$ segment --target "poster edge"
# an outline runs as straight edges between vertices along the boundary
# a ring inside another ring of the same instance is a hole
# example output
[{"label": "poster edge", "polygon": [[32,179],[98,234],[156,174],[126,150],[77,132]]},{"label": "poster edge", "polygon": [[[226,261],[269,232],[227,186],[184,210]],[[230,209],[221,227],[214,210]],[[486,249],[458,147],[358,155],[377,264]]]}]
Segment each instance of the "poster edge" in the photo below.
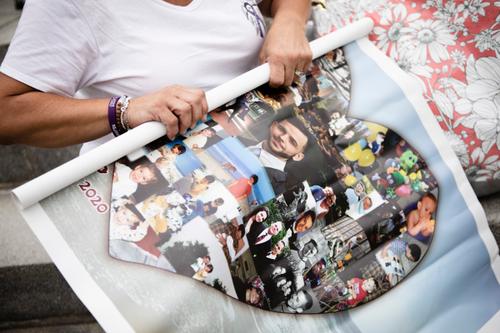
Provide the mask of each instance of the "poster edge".
[{"label": "poster edge", "polygon": [[[405,96],[415,109],[415,112],[420,120],[425,131],[436,140],[433,140],[439,155],[452,174],[458,189],[462,196],[467,207],[474,219],[478,234],[486,248],[490,262],[490,266],[496,278],[498,283],[500,283],[500,270],[496,269],[494,263],[498,253],[499,249],[488,225],[486,215],[461,166],[455,154],[449,145],[445,144],[446,139],[433,114],[428,105],[422,99],[415,95],[415,91],[421,90],[417,83],[409,78],[409,76],[384,54],[367,38],[363,38],[356,41],[361,50],[378,65],[383,65],[386,73],[401,89]],[[470,200],[465,200],[465,198],[473,198]]]},{"label": "poster edge", "polygon": [[64,239],[57,228],[40,204],[36,204],[20,211],[27,224],[43,246],[51,259],[63,276],[74,292],[106,332],[115,332],[120,333],[131,332],[135,332],[131,325],[119,311],[113,303],[88,272],[68,244]]}]

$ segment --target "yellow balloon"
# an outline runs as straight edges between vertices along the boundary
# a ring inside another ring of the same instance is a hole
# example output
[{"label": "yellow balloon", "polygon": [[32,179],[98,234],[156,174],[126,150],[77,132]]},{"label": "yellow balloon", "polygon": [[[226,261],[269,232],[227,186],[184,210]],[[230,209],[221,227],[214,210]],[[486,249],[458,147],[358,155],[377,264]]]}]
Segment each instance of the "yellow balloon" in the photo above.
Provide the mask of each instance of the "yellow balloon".
[{"label": "yellow balloon", "polygon": [[356,177],[355,177],[352,175],[347,175],[344,180],[344,182],[346,186],[351,187],[355,185],[357,181]]},{"label": "yellow balloon", "polygon": [[366,149],[362,151],[359,156],[358,163],[360,167],[367,167],[373,164],[375,160],[375,157],[371,149]]},{"label": "yellow balloon", "polygon": [[356,143],[352,144],[345,149],[344,151],[344,155],[346,159],[352,162],[358,160],[358,159],[360,156],[362,150],[360,145],[357,141]]}]

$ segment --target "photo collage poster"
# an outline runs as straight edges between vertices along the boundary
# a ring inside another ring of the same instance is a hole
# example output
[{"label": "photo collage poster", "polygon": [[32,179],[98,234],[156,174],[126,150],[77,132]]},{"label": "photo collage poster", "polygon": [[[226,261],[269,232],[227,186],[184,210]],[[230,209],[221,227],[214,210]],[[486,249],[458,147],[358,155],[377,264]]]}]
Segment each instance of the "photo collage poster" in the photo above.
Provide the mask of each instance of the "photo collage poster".
[{"label": "photo collage poster", "polygon": [[133,161],[124,158],[115,163],[113,181],[109,236],[109,253],[114,258],[148,265],[193,278],[241,301],[266,310],[291,313],[329,313],[351,308],[380,296],[404,279],[422,259],[429,247],[435,227],[438,192],[436,181],[418,152],[392,130],[377,124],[348,117],[351,81],[349,68],[340,48],[314,61],[308,73],[297,75],[291,87],[274,89],[264,85],[211,112],[211,119],[173,141],[162,138],[148,145],[143,156]]}]

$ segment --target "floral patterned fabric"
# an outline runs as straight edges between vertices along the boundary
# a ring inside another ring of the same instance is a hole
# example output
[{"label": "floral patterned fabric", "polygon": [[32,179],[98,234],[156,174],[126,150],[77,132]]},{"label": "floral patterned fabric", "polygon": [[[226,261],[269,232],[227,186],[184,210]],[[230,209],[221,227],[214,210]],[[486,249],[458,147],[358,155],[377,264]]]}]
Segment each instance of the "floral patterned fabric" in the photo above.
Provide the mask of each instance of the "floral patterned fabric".
[{"label": "floral patterned fabric", "polygon": [[421,84],[425,98],[454,150],[478,195],[484,195],[500,190],[500,32],[500,1],[472,0],[464,1],[442,0],[412,1],[384,0],[323,0],[313,2],[313,17],[317,34],[323,35],[362,17],[369,16],[374,20],[376,26],[368,38]]}]

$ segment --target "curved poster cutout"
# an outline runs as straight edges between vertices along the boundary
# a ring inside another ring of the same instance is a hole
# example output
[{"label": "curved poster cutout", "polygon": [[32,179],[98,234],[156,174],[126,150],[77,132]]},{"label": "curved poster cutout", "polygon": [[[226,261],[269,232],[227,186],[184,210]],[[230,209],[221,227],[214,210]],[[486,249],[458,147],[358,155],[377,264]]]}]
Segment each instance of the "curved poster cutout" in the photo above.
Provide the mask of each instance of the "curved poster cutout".
[{"label": "curved poster cutout", "polygon": [[353,307],[380,296],[405,278],[422,259],[430,244],[435,226],[434,218],[437,207],[437,184],[421,156],[396,133],[380,125],[346,117],[350,98],[350,72],[340,48],[315,61],[310,71],[297,77],[291,88],[273,89],[265,86],[248,93],[212,113],[212,119],[172,142],[160,140],[150,145],[150,152],[136,161],[120,160],[115,165],[110,223],[110,255],[119,259],[146,264],[194,278],[242,301],[264,309],[280,312],[301,313],[333,312]]}]

